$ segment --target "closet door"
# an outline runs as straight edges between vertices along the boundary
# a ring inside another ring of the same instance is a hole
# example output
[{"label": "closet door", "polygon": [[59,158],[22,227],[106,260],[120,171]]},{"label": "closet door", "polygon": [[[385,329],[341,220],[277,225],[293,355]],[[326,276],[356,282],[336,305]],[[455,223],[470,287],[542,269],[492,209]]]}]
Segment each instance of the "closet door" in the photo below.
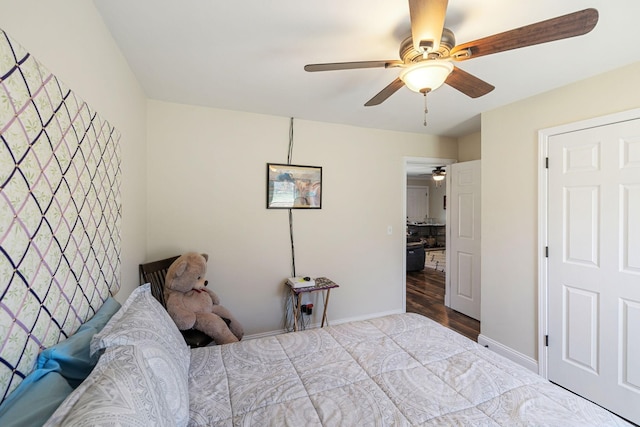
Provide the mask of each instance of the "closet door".
[{"label": "closet door", "polygon": [[551,136],[549,140],[548,203],[548,320],[548,379],[635,422],[640,421],[640,118]]}]

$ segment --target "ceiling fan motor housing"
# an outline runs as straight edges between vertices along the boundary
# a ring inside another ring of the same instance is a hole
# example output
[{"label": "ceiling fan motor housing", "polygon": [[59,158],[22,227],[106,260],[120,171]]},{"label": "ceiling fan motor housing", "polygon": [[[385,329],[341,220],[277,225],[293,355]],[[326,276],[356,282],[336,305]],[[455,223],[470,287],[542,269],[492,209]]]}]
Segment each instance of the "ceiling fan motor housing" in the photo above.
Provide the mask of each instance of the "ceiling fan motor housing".
[{"label": "ceiling fan motor housing", "polygon": [[[455,36],[453,32],[447,28],[444,27],[439,47],[437,51],[428,53],[428,59],[441,59],[448,58],[451,50],[455,45]],[[400,57],[405,64],[417,63],[425,60],[423,53],[416,50],[413,45],[413,41],[411,36],[409,36],[401,43],[399,51]]]}]

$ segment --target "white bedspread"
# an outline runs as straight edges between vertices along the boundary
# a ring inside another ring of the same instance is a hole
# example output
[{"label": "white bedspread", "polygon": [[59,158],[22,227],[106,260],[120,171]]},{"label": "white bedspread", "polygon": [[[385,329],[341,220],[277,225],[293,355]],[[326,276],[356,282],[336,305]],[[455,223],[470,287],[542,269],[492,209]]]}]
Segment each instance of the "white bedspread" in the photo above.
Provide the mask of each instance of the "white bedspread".
[{"label": "white bedspread", "polygon": [[252,340],[226,345],[192,350],[190,374],[190,425],[199,426],[237,425],[346,426],[462,425],[487,426],[546,425],[569,426],[602,426],[629,425],[605,410],[550,383],[537,375],[425,317],[414,314],[400,314],[364,321]]}]

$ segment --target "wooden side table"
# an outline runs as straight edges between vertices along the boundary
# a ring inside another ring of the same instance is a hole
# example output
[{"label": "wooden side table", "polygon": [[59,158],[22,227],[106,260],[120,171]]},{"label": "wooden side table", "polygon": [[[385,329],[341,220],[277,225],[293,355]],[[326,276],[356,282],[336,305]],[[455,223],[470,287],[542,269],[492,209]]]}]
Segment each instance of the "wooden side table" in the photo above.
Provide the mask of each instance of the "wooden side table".
[{"label": "wooden side table", "polygon": [[323,327],[327,318],[326,314],[329,300],[330,293],[331,289],[339,287],[336,283],[325,277],[320,277],[315,279],[315,286],[294,288],[288,282],[287,284],[290,288],[292,300],[296,303],[293,308],[294,314],[294,331],[298,331],[298,318],[300,315],[302,294],[307,293],[321,291],[326,291],[324,302],[323,312],[321,324],[321,327]]}]

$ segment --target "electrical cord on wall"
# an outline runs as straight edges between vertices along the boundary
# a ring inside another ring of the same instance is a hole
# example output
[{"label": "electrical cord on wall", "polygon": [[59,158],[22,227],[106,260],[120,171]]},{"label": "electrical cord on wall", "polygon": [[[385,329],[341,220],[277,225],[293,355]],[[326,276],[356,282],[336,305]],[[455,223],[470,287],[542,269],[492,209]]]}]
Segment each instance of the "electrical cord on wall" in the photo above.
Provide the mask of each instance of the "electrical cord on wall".
[{"label": "electrical cord on wall", "polygon": [[[298,302],[298,299],[294,297],[292,293],[287,292],[285,303],[285,319],[284,317],[285,330],[292,331],[293,327],[295,313],[298,313],[299,307],[297,306]],[[295,254],[295,250],[293,228],[293,209],[288,209],[290,239],[291,247],[291,265],[292,273],[291,277],[296,277]],[[291,165],[293,150],[293,133],[294,119],[292,116],[290,119],[289,140],[287,164]],[[307,320],[301,310],[297,321],[299,330],[304,330],[307,326]]]},{"label": "electrical cord on wall", "polygon": [[[284,329],[289,332],[293,330],[294,319],[293,318],[297,310],[297,300],[291,292],[287,291],[284,296],[285,298],[284,304],[285,308],[284,323]],[[296,277],[295,258],[295,251],[293,231],[293,218],[292,209],[288,209],[289,229],[291,248],[291,277]],[[289,140],[287,159],[287,164],[291,166],[291,162],[293,150],[293,128],[294,120],[292,116],[290,119]],[[303,324],[303,319],[299,319],[301,327]]]},{"label": "electrical cord on wall", "polygon": [[288,155],[287,160],[287,164],[291,165],[291,161],[293,149],[293,123],[294,119],[292,116],[290,119],[289,141]]},{"label": "electrical cord on wall", "polygon": [[291,246],[292,276],[290,277],[296,277],[295,256],[294,238],[293,235],[293,222],[292,209],[289,209],[289,215],[288,213],[289,219],[289,224],[290,238]]},{"label": "electrical cord on wall", "polygon": [[[293,220],[292,209],[288,210],[289,223],[289,227],[291,247],[291,257],[292,277],[296,277],[295,258],[295,251],[293,231]],[[293,131],[294,119],[292,116],[290,119],[289,140],[288,155],[287,160],[287,164],[291,164],[292,155],[293,151]]]}]

